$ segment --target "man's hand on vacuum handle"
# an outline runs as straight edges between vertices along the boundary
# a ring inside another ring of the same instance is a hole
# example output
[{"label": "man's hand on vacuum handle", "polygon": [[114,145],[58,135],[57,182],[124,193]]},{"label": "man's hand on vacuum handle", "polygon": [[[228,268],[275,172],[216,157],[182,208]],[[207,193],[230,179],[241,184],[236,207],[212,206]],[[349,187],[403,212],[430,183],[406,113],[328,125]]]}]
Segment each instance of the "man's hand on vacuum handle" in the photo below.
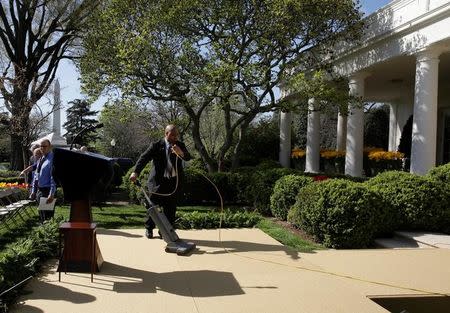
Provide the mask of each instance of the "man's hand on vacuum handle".
[{"label": "man's hand on vacuum handle", "polygon": [[172,147],[171,145],[172,152],[181,157],[181,158],[184,157],[184,153],[183,153],[182,149],[175,144]]},{"label": "man's hand on vacuum handle", "polygon": [[136,172],[133,172],[130,176],[129,178],[133,183],[136,182],[138,176]]}]

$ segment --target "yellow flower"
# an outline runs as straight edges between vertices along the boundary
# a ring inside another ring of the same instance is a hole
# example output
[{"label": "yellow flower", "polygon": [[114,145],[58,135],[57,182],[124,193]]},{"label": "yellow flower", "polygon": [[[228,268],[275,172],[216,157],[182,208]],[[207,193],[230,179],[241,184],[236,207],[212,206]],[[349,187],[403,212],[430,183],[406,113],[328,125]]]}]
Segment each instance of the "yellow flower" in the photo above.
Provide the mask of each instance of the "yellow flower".
[{"label": "yellow flower", "polygon": [[329,159],[341,157],[345,157],[345,151],[335,150],[321,150],[320,155],[322,158]]},{"label": "yellow flower", "polygon": [[369,160],[379,161],[384,160],[398,160],[403,158],[404,156],[404,154],[400,152],[394,151],[372,151],[374,152],[370,152],[368,155]]},{"label": "yellow flower", "polygon": [[295,148],[293,149],[292,149],[291,153],[291,157],[294,158],[301,158],[305,156],[306,154],[305,150],[299,149],[300,148]]}]

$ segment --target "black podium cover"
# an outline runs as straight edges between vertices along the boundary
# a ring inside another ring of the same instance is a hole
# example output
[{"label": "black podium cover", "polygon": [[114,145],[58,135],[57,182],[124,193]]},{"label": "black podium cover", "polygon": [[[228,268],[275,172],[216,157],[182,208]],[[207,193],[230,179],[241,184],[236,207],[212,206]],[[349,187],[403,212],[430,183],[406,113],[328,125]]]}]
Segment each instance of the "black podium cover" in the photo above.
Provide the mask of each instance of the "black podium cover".
[{"label": "black podium cover", "polygon": [[54,156],[53,162],[54,170],[53,174],[56,181],[61,184],[64,192],[64,198],[69,202],[91,198],[93,192],[98,184],[107,185],[112,178],[113,174],[113,159],[104,156],[99,154],[88,152],[82,152],[61,148],[53,148]]}]

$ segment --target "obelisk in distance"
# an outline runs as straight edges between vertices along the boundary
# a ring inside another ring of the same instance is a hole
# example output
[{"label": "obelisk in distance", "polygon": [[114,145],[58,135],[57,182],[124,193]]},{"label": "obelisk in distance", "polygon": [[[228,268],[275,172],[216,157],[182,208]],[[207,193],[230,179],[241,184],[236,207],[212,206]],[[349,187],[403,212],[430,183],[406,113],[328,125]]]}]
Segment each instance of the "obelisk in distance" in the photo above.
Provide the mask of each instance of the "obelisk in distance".
[{"label": "obelisk in distance", "polygon": [[53,114],[53,125],[52,130],[54,134],[55,135],[59,137],[61,136],[61,108],[60,89],[60,85],[58,79],[56,79],[54,86],[54,93]]},{"label": "obelisk in distance", "polygon": [[61,108],[60,85],[58,79],[56,79],[54,85],[54,95],[52,111],[53,111],[53,116],[52,133],[51,142],[54,147],[67,147],[67,142],[65,138],[61,136]]}]

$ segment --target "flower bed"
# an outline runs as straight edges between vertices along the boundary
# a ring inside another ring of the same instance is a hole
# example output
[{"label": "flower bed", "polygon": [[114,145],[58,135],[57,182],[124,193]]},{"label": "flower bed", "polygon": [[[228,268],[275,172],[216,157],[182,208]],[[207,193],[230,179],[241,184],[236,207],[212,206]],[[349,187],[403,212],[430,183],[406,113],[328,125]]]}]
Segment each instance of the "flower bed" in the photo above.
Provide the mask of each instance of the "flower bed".
[{"label": "flower bed", "polygon": [[305,171],[305,161],[306,151],[298,148],[294,148],[291,152],[291,156],[292,162],[294,168],[301,171]]},{"label": "flower bed", "polygon": [[12,183],[0,182],[0,189],[15,188],[27,189],[28,188],[28,184],[16,182]]},{"label": "flower bed", "polygon": [[375,176],[379,173],[392,170],[402,170],[402,166],[403,162],[404,154],[400,152],[392,151],[372,151],[367,154],[369,168],[370,172],[365,174],[368,176]]}]

